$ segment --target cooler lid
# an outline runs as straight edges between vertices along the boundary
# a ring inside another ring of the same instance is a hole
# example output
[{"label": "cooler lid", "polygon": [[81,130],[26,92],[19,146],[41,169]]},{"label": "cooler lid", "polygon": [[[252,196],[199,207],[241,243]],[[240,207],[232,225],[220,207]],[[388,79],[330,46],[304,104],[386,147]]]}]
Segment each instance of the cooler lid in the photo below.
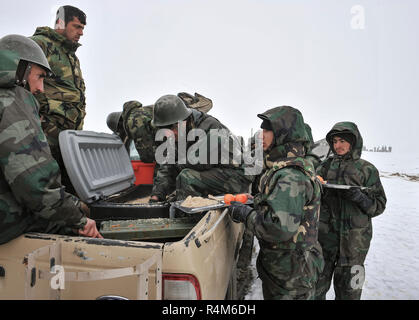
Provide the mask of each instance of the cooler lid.
[{"label": "cooler lid", "polygon": [[128,153],[123,143],[119,137],[113,134],[100,133],[88,131],[84,131],[67,130],[61,132],[59,136],[59,141],[61,152],[67,172],[74,187],[80,199],[88,204],[126,189],[133,185],[135,181],[135,177]]}]

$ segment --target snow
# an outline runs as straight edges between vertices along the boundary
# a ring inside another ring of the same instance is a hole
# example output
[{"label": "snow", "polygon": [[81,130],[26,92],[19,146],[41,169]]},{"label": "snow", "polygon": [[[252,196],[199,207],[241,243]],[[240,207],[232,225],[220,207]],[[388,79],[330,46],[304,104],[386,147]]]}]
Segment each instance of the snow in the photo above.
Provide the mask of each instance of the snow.
[{"label": "snow", "polygon": [[[365,281],[361,300],[408,300],[419,299],[419,251],[417,247],[419,243],[419,152],[415,150],[415,154],[409,154],[370,152],[363,152],[362,158],[374,164],[380,172],[381,179],[387,198],[387,206],[383,214],[373,219],[373,236],[369,252],[365,262]],[[251,266],[254,280],[245,298],[247,300],[263,300],[261,282],[257,275],[255,264],[259,247],[257,241],[255,241],[253,256]],[[334,291],[332,286],[327,295],[327,299],[334,299]]]}]

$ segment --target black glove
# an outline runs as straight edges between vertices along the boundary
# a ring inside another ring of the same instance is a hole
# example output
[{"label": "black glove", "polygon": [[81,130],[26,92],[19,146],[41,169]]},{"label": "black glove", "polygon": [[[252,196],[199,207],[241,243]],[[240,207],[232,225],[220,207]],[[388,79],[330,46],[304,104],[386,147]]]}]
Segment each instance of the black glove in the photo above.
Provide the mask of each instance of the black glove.
[{"label": "black glove", "polygon": [[357,204],[362,210],[367,211],[373,204],[373,200],[368,197],[367,195],[362,192],[360,188],[351,188],[347,190],[345,190],[342,194],[343,198],[351,201]]},{"label": "black glove", "polygon": [[246,223],[247,219],[250,214],[254,209],[249,206],[236,201],[232,201],[228,209],[233,221],[237,223]]}]

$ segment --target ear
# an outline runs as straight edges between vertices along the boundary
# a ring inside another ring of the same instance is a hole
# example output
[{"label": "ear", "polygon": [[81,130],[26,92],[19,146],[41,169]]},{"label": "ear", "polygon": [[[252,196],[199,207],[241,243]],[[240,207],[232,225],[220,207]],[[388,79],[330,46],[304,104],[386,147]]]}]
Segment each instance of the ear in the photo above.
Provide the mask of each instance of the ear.
[{"label": "ear", "polygon": [[65,28],[65,23],[63,19],[58,18],[56,21],[55,28],[57,30],[64,30]]}]

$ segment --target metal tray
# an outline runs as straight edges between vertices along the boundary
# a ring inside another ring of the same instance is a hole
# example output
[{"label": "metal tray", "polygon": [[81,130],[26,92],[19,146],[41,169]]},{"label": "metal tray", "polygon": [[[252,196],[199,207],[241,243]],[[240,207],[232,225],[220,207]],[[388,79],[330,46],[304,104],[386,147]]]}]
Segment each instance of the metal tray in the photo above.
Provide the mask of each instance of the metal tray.
[{"label": "metal tray", "polygon": [[[172,206],[186,213],[191,214],[192,214],[205,211],[214,210],[224,208],[230,206],[227,204],[225,204],[223,200],[218,200],[218,204],[211,205],[207,206],[197,207],[189,208],[191,207],[185,207],[181,206],[184,200],[180,200],[172,203]],[[245,205],[252,205],[253,203],[253,199],[248,199],[248,200]],[[222,197],[217,197],[220,198],[224,198]],[[216,199],[212,199],[210,200],[214,200]]]},{"label": "metal tray", "polygon": [[362,190],[364,190],[368,189],[368,187],[356,186],[349,185],[345,185],[333,184],[327,183],[322,185],[323,187],[333,189],[348,190],[354,188],[358,188]]}]

